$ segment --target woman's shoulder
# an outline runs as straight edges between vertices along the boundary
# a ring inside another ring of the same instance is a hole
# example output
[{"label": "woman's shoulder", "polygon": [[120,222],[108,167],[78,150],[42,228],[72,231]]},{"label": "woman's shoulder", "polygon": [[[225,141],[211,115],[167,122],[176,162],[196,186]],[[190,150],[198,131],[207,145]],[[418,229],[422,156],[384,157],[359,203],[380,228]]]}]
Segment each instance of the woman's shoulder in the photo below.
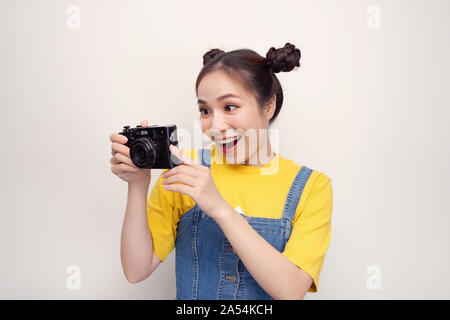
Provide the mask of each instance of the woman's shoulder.
[{"label": "woman's shoulder", "polygon": [[327,174],[321,170],[315,169],[317,168],[308,164],[300,163],[289,158],[284,157],[280,155],[280,163],[281,163],[280,167],[290,172],[297,174],[302,168],[306,169],[310,169],[310,175],[308,180],[308,184],[318,186],[326,184],[331,182],[331,178]]},{"label": "woman's shoulder", "polygon": [[[321,170],[316,169],[316,167],[306,164],[300,164],[290,159],[284,158],[285,163],[284,167],[290,167],[291,173],[291,177],[297,175],[302,168],[312,169],[307,173],[310,173],[302,191],[302,195],[299,202],[294,219],[294,224],[307,206],[309,212],[315,212],[324,206],[324,204],[328,204],[332,201],[333,195],[331,180],[330,176]],[[331,215],[331,211],[327,214]]]}]

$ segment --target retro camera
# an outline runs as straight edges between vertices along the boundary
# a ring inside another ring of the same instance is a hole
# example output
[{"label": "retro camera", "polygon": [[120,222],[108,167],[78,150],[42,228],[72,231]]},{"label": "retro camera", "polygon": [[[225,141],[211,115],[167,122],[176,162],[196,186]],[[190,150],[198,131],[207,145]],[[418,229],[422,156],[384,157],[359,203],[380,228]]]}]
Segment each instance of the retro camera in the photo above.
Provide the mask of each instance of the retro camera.
[{"label": "retro camera", "polygon": [[123,132],[118,132],[127,137],[128,141],[125,145],[130,148],[130,156],[133,163],[139,168],[152,169],[169,169],[181,164],[180,160],[170,152],[169,147],[172,144],[176,146],[178,145],[178,141],[176,129],[176,125],[160,126],[156,125],[145,127],[138,125],[134,128],[130,128],[130,126],[124,126]]}]

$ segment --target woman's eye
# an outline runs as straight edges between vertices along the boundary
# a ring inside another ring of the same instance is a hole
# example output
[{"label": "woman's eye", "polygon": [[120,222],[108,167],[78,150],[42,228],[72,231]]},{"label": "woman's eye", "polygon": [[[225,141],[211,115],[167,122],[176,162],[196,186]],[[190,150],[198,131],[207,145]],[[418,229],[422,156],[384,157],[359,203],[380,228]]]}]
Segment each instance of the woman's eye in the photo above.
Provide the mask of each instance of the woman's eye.
[{"label": "woman's eye", "polygon": [[[199,112],[202,114],[206,114],[210,111],[209,110],[202,108],[198,110],[200,111]],[[203,112],[204,111],[206,112]]]},{"label": "woman's eye", "polygon": [[[237,106],[232,105],[228,105],[224,107],[227,109],[228,107],[237,108]],[[228,111],[232,111],[236,109],[231,109],[233,110],[226,110]]]}]

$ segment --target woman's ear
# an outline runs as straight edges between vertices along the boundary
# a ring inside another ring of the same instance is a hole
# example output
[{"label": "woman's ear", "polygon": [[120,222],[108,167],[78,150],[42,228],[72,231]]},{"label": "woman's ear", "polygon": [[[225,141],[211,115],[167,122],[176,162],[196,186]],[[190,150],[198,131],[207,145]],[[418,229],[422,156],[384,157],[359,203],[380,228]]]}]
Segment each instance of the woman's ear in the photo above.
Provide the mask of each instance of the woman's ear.
[{"label": "woman's ear", "polygon": [[263,108],[264,112],[263,112],[266,119],[268,121],[272,118],[276,109],[276,95],[273,95],[273,96],[270,102]]}]

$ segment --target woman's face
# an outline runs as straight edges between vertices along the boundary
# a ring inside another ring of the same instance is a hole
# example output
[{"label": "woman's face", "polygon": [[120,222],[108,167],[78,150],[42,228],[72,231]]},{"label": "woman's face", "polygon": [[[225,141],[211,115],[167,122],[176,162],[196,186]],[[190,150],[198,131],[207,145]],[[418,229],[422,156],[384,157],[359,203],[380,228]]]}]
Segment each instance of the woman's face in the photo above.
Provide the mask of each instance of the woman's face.
[{"label": "woman's face", "polygon": [[222,71],[213,71],[204,76],[199,85],[197,92],[200,115],[200,122],[202,130],[217,146],[216,150],[220,150],[226,163],[257,165],[265,165],[272,156],[272,152],[268,136],[268,123],[275,110],[275,99],[267,106],[262,109],[257,102],[254,96],[249,93],[236,81]]}]

